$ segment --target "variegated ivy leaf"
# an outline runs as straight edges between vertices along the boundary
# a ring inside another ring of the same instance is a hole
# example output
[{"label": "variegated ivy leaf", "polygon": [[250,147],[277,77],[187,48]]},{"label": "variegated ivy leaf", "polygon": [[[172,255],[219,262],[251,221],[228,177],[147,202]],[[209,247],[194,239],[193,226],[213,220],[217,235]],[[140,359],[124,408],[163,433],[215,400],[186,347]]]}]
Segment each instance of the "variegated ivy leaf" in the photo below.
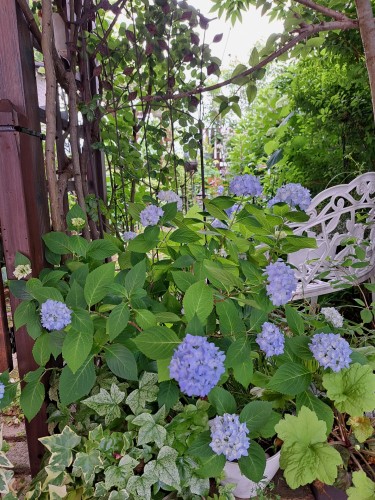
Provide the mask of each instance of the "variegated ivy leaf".
[{"label": "variegated ivy leaf", "polygon": [[129,480],[127,486],[127,490],[134,495],[135,499],[140,500],[151,500],[151,486],[157,482],[157,478],[152,474],[147,476],[145,473],[141,476],[132,476]]},{"label": "variegated ivy leaf", "polygon": [[352,416],[362,415],[366,411],[372,411],[375,407],[375,376],[371,367],[367,365],[361,365],[356,363],[347,368],[335,373],[328,373],[323,376],[323,385],[327,391],[327,396],[334,401],[336,409],[343,413],[347,413]]},{"label": "variegated ivy leaf", "polygon": [[141,426],[138,432],[138,437],[137,444],[141,445],[153,442],[160,448],[162,447],[165,441],[167,433],[164,427],[156,423],[154,418],[151,414],[143,413],[132,420],[133,425]]},{"label": "variegated ivy leaf", "polygon": [[77,453],[76,457],[74,461],[73,466],[72,475],[79,477],[82,476],[86,484],[92,484],[94,480],[96,472],[100,471],[103,467],[103,462],[100,456],[100,452],[96,449],[93,449],[87,453],[81,452]]},{"label": "variegated ivy leaf", "polygon": [[113,491],[111,492],[108,500],[125,500],[129,499],[129,493],[124,489],[123,489],[119,491]]},{"label": "variegated ivy leaf", "polygon": [[96,498],[104,498],[108,493],[106,486],[105,488],[105,484],[102,480],[95,485],[95,489],[94,496]]},{"label": "variegated ivy leaf", "polygon": [[7,475],[6,472],[8,472],[8,471],[0,469],[0,492],[1,494],[5,494],[9,492],[9,488],[8,483],[9,485],[9,480]]},{"label": "variegated ivy leaf", "polygon": [[13,465],[6,456],[5,453],[0,451],[0,467],[5,468],[12,468],[13,466]]},{"label": "variegated ivy leaf", "polygon": [[60,500],[65,498],[67,494],[67,489],[65,485],[59,486],[54,485],[49,483],[48,487],[49,499],[52,500]]},{"label": "variegated ivy leaf", "polygon": [[105,416],[105,421],[106,425],[110,424],[112,421],[121,416],[121,410],[118,403],[121,403],[125,397],[125,393],[120,391],[116,385],[112,384],[110,391],[110,393],[104,389],[100,389],[99,393],[88,398],[81,402],[85,404],[92,409],[100,416]]},{"label": "variegated ivy leaf", "polygon": [[136,460],[132,458],[128,455],[124,456],[118,465],[108,467],[105,471],[105,486],[108,491],[113,487],[120,489],[125,488],[129,479],[133,474],[133,469],[139,464]]},{"label": "variegated ivy leaf", "polygon": [[137,415],[143,412],[146,406],[146,402],[151,402],[156,401],[159,389],[157,385],[158,378],[157,374],[145,372],[142,376],[139,382],[139,389],[132,391],[126,399],[126,403],[134,414]]},{"label": "variegated ivy leaf", "polygon": [[57,470],[63,470],[72,464],[73,458],[72,450],[81,442],[81,437],[76,434],[70,427],[65,426],[61,434],[57,434],[39,439],[43,445],[52,453],[48,465],[56,467]]},{"label": "variegated ivy leaf", "polygon": [[153,460],[147,463],[143,472],[148,475],[152,474],[157,477],[158,481],[162,482],[177,489],[180,487],[180,478],[178,469],[176,464],[176,460],[178,456],[178,452],[172,448],[165,446],[160,450],[156,460]]}]

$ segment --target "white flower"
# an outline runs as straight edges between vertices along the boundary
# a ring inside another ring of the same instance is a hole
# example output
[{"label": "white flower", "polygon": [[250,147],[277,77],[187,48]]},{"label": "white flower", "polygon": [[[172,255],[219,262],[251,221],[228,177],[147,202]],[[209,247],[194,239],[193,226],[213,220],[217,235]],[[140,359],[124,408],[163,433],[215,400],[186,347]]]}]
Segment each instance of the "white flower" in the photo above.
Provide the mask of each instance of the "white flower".
[{"label": "white flower", "polygon": [[31,266],[28,264],[23,264],[16,266],[15,270],[13,273],[14,277],[20,280],[29,276],[32,272]]},{"label": "white flower", "polygon": [[335,308],[331,307],[326,307],[321,309],[321,312],[327,321],[329,322],[335,327],[341,328],[343,325],[344,319],[342,315]]},{"label": "white flower", "polygon": [[78,217],[76,218],[72,218],[71,221],[72,225],[77,228],[80,228],[84,226],[86,222],[85,221],[83,218]]},{"label": "white flower", "polygon": [[226,251],[224,251],[226,250],[222,248],[218,251],[216,248],[214,251],[215,254],[220,256],[224,258],[226,258],[228,255]]}]

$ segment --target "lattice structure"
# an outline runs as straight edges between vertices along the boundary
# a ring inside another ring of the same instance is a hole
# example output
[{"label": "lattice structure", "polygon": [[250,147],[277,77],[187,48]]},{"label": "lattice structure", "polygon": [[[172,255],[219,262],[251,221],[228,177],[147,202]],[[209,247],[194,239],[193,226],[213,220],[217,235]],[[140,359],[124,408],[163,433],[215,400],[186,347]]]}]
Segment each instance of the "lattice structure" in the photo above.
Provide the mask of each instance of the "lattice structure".
[{"label": "lattice structure", "polygon": [[[316,297],[344,287],[349,283],[358,284],[374,277],[375,271],[375,172],[369,172],[358,177],[348,184],[334,186],[318,194],[312,201],[306,213],[311,217],[308,222],[291,224],[296,235],[307,235],[317,239],[318,248],[301,250],[290,255],[288,262],[296,267],[299,284],[293,299]],[[366,264],[360,264],[360,259],[353,257],[356,246],[362,248]],[[356,263],[353,268],[343,264],[349,259]]]}]

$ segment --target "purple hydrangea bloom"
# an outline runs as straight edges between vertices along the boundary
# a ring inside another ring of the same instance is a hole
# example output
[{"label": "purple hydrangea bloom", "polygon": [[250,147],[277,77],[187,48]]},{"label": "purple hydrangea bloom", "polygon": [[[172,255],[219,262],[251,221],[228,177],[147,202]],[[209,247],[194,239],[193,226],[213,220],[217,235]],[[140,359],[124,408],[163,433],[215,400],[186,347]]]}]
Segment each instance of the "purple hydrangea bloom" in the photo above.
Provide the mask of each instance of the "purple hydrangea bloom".
[{"label": "purple hydrangea bloom", "polygon": [[1,381],[0,383],[0,400],[3,399],[5,392],[5,386]]},{"label": "purple hydrangea bloom", "polygon": [[262,188],[260,183],[258,179],[254,176],[249,174],[244,174],[246,175],[236,176],[230,183],[229,188],[230,192],[237,196],[260,196],[262,193]]},{"label": "purple hydrangea bloom", "polygon": [[125,242],[129,241],[133,239],[137,236],[137,233],[132,231],[127,231],[123,233],[123,239]]},{"label": "purple hydrangea bloom", "polygon": [[214,220],[211,225],[212,225],[213,228],[220,229],[228,229],[228,226],[218,219],[214,219]]},{"label": "purple hydrangea bloom", "polygon": [[225,210],[226,213],[229,218],[231,218],[238,212],[240,208],[240,204],[234,204],[233,206]]},{"label": "purple hydrangea bloom", "polygon": [[157,224],[162,216],[163,216],[164,212],[161,208],[154,205],[150,205],[140,212],[140,220],[142,225],[146,227],[148,226],[152,226],[157,225]]},{"label": "purple hydrangea bloom", "polygon": [[171,378],[175,379],[179,384],[181,391],[189,396],[196,396],[205,397],[218,382],[221,376],[225,372],[224,361],[226,355],[204,337],[187,334],[183,341],[174,352],[169,368]]},{"label": "purple hydrangea bloom", "polygon": [[247,436],[249,431],[245,423],[240,423],[238,415],[225,413],[223,416],[218,416],[212,420],[210,424],[211,438],[211,442],[209,445],[214,452],[219,455],[223,453],[228,461],[238,460],[242,456],[247,456],[250,444],[250,440]]},{"label": "purple hydrangea bloom", "polygon": [[220,197],[223,194],[225,189],[224,186],[220,185],[220,187],[219,185],[217,189],[217,193]]},{"label": "purple hydrangea bloom", "polygon": [[182,200],[179,195],[172,191],[168,190],[166,191],[160,191],[157,196],[158,197],[160,201],[164,201],[168,203],[175,202],[177,203],[177,208],[180,212],[182,209]]},{"label": "purple hydrangea bloom", "polygon": [[278,327],[271,323],[265,322],[262,326],[262,332],[258,334],[256,340],[261,350],[265,352],[266,358],[276,355],[283,354],[284,350],[285,337]]},{"label": "purple hydrangea bloom", "polygon": [[274,198],[272,198],[268,203],[269,208],[276,203],[284,202],[293,207],[299,206],[300,210],[306,210],[309,206],[311,202],[311,195],[309,190],[298,183],[290,183],[278,188],[278,189]]},{"label": "purple hydrangea bloom", "polygon": [[60,330],[64,328],[71,323],[71,316],[72,312],[64,303],[49,299],[41,305],[41,322],[44,328],[51,331],[54,330]]},{"label": "purple hydrangea bloom", "polygon": [[330,333],[326,334],[322,333],[320,334],[316,334],[312,337],[312,341],[309,345],[310,350],[313,354],[314,358],[318,361],[319,365],[324,368],[330,368],[335,372],[337,372],[344,368],[347,368],[351,362],[350,356],[352,352],[348,342],[338,334]]},{"label": "purple hydrangea bloom", "polygon": [[268,277],[268,283],[266,287],[267,293],[273,305],[278,306],[286,304],[291,298],[297,287],[297,280],[292,269],[282,261],[280,260],[270,264],[265,268],[265,273]]}]

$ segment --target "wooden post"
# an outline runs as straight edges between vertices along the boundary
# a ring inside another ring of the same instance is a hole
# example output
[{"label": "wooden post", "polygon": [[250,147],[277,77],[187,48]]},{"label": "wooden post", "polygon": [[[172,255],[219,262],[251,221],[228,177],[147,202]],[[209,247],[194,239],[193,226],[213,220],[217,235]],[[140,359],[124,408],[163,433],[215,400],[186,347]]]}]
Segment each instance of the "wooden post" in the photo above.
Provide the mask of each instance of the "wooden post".
[{"label": "wooden post", "polygon": [[[41,138],[21,132],[6,132],[2,126],[22,126],[39,133],[40,128],[32,40],[27,24],[15,0],[2,0],[0,22],[0,120],[0,221],[7,272],[9,277],[13,276],[15,252],[19,251],[28,256],[32,264],[33,276],[37,276],[44,265],[44,254],[41,235],[49,230],[49,217]],[[44,405],[42,410],[30,423],[26,421],[26,428],[31,469],[33,476],[38,472],[44,449],[37,438],[47,435],[46,410]],[[24,327],[16,332],[16,344],[19,370],[21,377],[30,370],[35,370],[37,366],[33,359],[32,352],[33,341],[28,335]],[[17,300],[11,296],[12,312],[17,304]]]},{"label": "wooden post", "polygon": [[9,328],[7,319],[7,315],[5,299],[4,290],[2,279],[1,270],[0,271],[0,372],[3,372],[7,370],[11,370],[13,368],[13,364],[11,348],[9,333]]}]

